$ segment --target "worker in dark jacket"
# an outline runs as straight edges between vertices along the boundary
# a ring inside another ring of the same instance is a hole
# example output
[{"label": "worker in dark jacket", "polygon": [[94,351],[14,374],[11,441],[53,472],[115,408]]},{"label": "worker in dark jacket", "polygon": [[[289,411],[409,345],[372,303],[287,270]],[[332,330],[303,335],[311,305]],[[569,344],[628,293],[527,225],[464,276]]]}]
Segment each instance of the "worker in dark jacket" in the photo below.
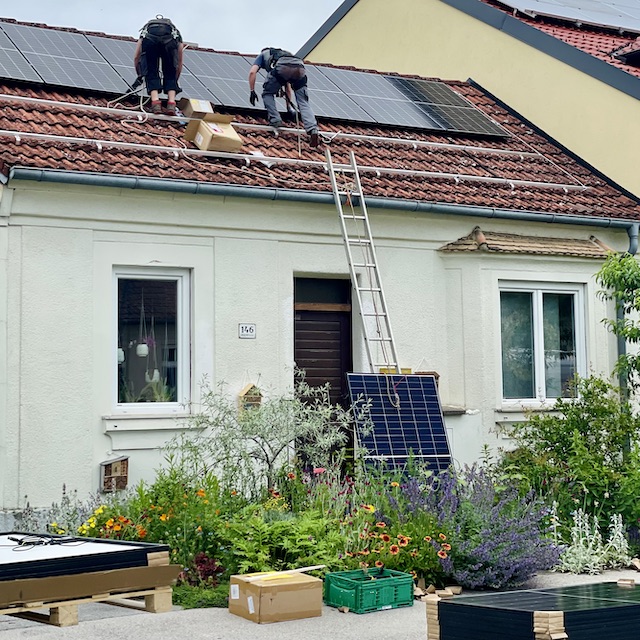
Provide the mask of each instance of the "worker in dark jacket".
[{"label": "worker in dark jacket", "polygon": [[180,92],[178,81],[182,68],[182,58],[184,46],[180,32],[170,20],[158,14],[155,19],[151,20],[142,28],[135,52],[134,61],[136,71],[139,77],[144,77],[148,93],[151,98],[151,111],[155,114],[163,113],[159,93],[162,89],[167,95],[167,106],[165,112],[169,115],[176,115],[176,94]]},{"label": "worker in dark jacket", "polygon": [[[291,88],[294,91],[303,126],[309,137],[311,146],[316,147],[319,143],[318,128],[316,118],[309,104],[307,88],[307,76],[303,61],[284,50],[273,48],[264,48],[256,58],[249,72],[250,101],[254,107],[258,99],[255,89],[257,73],[261,68],[269,73],[263,85],[262,96],[270,124],[276,128],[282,127],[282,120],[275,103],[276,94],[284,89],[288,105],[291,105]],[[296,112],[292,112],[293,106],[288,106],[288,113],[294,117]]]}]

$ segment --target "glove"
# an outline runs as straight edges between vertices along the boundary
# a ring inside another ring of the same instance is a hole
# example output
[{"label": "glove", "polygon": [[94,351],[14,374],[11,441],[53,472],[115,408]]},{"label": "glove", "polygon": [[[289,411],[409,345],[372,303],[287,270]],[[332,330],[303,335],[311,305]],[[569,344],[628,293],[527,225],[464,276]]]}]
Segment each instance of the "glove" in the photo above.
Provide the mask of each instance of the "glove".
[{"label": "glove", "polygon": [[282,116],[283,120],[289,122],[295,122],[296,120],[296,113],[293,109],[288,109],[286,113]]},{"label": "glove", "polygon": [[255,91],[252,90],[250,94],[249,100],[252,106],[255,106],[258,101],[258,97]]}]

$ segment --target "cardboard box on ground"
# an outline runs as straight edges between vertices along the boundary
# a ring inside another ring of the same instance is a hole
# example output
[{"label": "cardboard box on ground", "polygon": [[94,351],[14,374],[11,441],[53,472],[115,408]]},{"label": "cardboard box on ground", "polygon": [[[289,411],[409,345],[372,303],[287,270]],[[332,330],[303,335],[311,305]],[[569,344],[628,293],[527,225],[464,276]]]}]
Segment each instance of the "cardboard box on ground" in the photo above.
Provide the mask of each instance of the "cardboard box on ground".
[{"label": "cardboard box on ground", "polygon": [[231,124],[233,116],[214,113],[214,110],[210,102],[202,100],[183,98],[178,102],[178,106],[186,118],[195,118],[188,123],[184,136],[187,141],[193,141],[200,150],[235,152],[239,150],[244,143]]},{"label": "cardboard box on ground", "polygon": [[247,619],[261,624],[320,616],[322,612],[323,580],[301,573],[267,573],[263,574],[232,575],[230,582],[229,612]]}]

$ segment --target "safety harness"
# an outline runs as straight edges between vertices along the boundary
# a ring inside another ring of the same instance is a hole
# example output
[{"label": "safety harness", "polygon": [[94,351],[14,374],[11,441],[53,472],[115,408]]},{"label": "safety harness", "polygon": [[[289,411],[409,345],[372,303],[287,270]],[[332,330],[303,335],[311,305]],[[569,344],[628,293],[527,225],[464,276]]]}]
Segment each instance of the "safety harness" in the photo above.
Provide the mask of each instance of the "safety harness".
[{"label": "safety harness", "polygon": [[261,51],[265,64],[267,72],[273,70],[276,65],[277,61],[282,57],[293,57],[293,54],[285,50],[277,48],[266,48]]},{"label": "safety harness", "polygon": [[155,44],[161,44],[166,46],[174,42],[181,42],[182,38],[180,33],[173,23],[169,19],[159,16],[155,19],[151,20],[145,24],[140,33],[140,37],[149,41]]}]

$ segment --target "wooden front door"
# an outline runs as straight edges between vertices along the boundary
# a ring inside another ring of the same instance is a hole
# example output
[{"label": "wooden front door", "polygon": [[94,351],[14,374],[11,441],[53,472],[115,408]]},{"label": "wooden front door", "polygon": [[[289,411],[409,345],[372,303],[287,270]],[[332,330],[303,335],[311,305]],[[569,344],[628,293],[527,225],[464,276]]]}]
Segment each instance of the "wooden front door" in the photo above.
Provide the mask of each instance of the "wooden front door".
[{"label": "wooden front door", "polygon": [[320,386],[328,382],[330,386],[331,403],[349,405],[346,373],[352,371],[351,315],[350,292],[350,282],[345,280],[296,279],[295,319],[294,328],[294,357],[297,367],[306,372],[306,381],[312,386]]}]

